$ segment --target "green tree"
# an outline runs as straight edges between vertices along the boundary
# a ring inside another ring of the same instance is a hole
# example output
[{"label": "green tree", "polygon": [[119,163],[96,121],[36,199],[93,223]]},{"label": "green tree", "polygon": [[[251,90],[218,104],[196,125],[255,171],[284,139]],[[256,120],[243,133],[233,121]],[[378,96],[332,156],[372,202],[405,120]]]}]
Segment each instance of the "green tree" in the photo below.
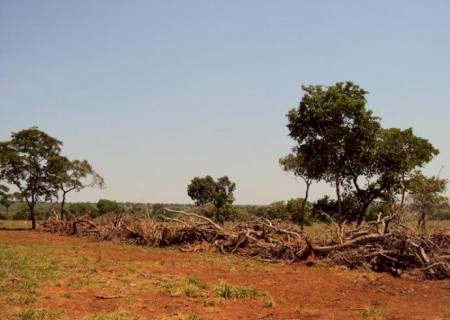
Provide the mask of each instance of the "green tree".
[{"label": "green tree", "polygon": [[13,195],[9,193],[9,188],[3,185],[0,185],[0,204],[6,208],[6,212],[8,216],[10,206],[13,204]]},{"label": "green tree", "polygon": [[226,176],[219,178],[215,181],[211,176],[206,176],[204,177],[197,177],[193,178],[187,188],[187,193],[194,201],[197,206],[204,205],[210,203],[212,203],[216,208],[220,208],[226,204],[232,204],[234,201],[234,197],[233,193],[236,187],[236,184],[230,181],[228,177]]},{"label": "green tree", "polygon": [[100,199],[97,203],[96,205],[98,214],[101,215],[108,213],[119,213],[122,209],[120,205],[115,201],[113,201],[106,199]]},{"label": "green tree", "polygon": [[291,199],[287,201],[286,206],[286,210],[288,213],[292,221],[301,225],[301,229],[302,231],[306,221],[309,225],[309,219],[307,219],[311,210],[311,207],[309,203],[306,199],[298,198],[294,198],[296,199]]},{"label": "green tree", "polygon": [[422,167],[430,161],[435,156],[439,154],[439,150],[435,148],[428,140],[414,135],[412,128],[404,130],[395,128],[381,130],[377,152],[377,165],[380,170],[387,172],[386,179],[392,179],[397,182],[401,191],[401,197],[400,206],[403,208],[406,190],[406,182],[410,173],[414,170]]},{"label": "green tree", "polygon": [[236,188],[236,184],[230,181],[230,179],[226,176],[219,178],[215,181],[211,176],[208,175],[204,177],[194,177],[191,181],[187,188],[187,193],[190,198],[193,199],[197,206],[203,206],[211,203],[215,209],[211,216],[218,222],[222,223],[226,220],[234,219],[237,215],[237,213],[232,206],[234,199],[233,193]]},{"label": "green tree", "polygon": [[0,142],[0,179],[5,181],[9,184],[15,186],[27,203],[32,223],[32,228],[36,229],[35,208],[36,204],[41,201],[48,201],[55,197],[57,192],[52,181],[47,165],[51,159],[60,155],[62,142],[35,127],[12,133],[10,141]]},{"label": "green tree", "polygon": [[260,216],[270,219],[277,219],[286,221],[290,219],[291,218],[287,209],[286,210],[286,205],[285,201],[275,201],[277,202],[270,203],[268,206],[262,207],[257,211],[257,215]]},{"label": "green tree", "polygon": [[312,172],[317,176],[334,185],[337,198],[337,210],[340,222],[342,222],[342,188],[345,180],[348,176],[350,164],[357,165],[366,163],[376,140],[375,138],[380,125],[377,118],[372,115],[372,111],[366,109],[366,91],[351,82],[344,83],[340,82],[328,87],[320,86],[301,86],[305,93],[298,108],[291,109],[288,114],[288,122],[289,136],[294,139],[297,143],[293,150],[302,160],[302,164],[308,164],[306,174]]},{"label": "green tree", "polygon": [[49,170],[52,175],[52,180],[55,185],[55,188],[61,193],[60,214],[62,220],[64,217],[64,208],[67,194],[73,191],[78,192],[87,187],[95,187],[104,188],[104,179],[97,173],[93,169],[87,160],[75,160],[71,161],[66,157],[60,156],[58,157],[53,157],[49,162]]},{"label": "green tree", "polygon": [[312,161],[310,162],[305,161],[305,155],[302,153],[296,152],[298,153],[292,153],[283,158],[279,159],[279,162],[282,167],[284,171],[291,172],[296,176],[301,178],[305,183],[305,194],[301,206],[297,212],[296,215],[295,221],[299,223],[302,231],[304,228],[305,217],[306,211],[306,206],[308,201],[310,186],[314,180],[320,180],[320,175],[321,173],[318,167]]},{"label": "green tree", "polygon": [[425,177],[421,172],[417,171],[412,174],[408,182],[409,197],[411,201],[410,208],[419,214],[418,227],[422,232],[426,232],[426,224],[427,216],[433,213],[436,208],[443,205],[448,205],[448,198],[442,194],[446,191],[447,180],[435,176]]}]

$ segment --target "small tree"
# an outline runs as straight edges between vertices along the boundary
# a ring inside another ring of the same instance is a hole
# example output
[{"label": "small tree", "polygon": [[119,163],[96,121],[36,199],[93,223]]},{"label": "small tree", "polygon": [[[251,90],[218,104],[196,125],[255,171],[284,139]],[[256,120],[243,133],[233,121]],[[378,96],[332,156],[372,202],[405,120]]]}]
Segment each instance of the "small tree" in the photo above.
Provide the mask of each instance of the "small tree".
[{"label": "small tree", "polygon": [[61,193],[60,216],[62,220],[64,217],[64,208],[67,194],[73,191],[78,192],[87,187],[95,187],[104,188],[104,179],[99,174],[95,172],[90,164],[85,160],[77,160],[71,161],[67,158],[63,156],[51,158],[49,165],[49,170],[52,175],[52,180],[55,185],[55,188]]},{"label": "small tree", "polygon": [[301,230],[303,230],[305,223],[305,222],[309,224],[309,220],[307,219],[306,218],[311,209],[310,205],[305,198],[297,198],[295,199],[291,199],[287,201],[286,205],[286,209],[289,214],[292,221],[301,225]]},{"label": "small tree", "polygon": [[196,205],[199,206],[210,204],[214,205],[216,214],[213,215],[221,218],[215,219],[219,222],[222,222],[231,218],[236,215],[236,213],[231,206],[234,201],[234,197],[233,193],[236,188],[236,184],[230,181],[228,177],[226,176],[219,178],[215,181],[210,175],[203,177],[194,177],[191,181],[187,188],[187,193],[191,199],[193,199]]},{"label": "small tree", "polygon": [[32,229],[36,229],[35,214],[35,207],[38,202],[43,200],[47,201],[55,197],[57,192],[52,181],[52,177],[48,169],[48,164],[51,159],[60,155],[62,142],[50,136],[36,127],[32,127],[18,132],[12,133],[10,141],[0,142],[0,179],[4,180],[8,183],[16,187],[28,206],[32,223]]},{"label": "small tree", "polygon": [[98,214],[98,215],[102,215],[108,213],[120,213],[118,212],[122,210],[122,208],[116,201],[112,201],[107,199],[101,199],[97,202],[96,206]]},{"label": "small tree", "polygon": [[411,202],[410,207],[419,214],[418,227],[422,232],[426,232],[426,224],[427,216],[433,213],[436,208],[443,204],[448,204],[448,198],[443,195],[446,189],[447,182],[448,181],[435,176],[427,177],[417,170],[412,175],[408,183],[409,194]]},{"label": "small tree", "polygon": [[9,192],[9,188],[3,185],[0,185],[0,204],[6,208],[6,212],[8,216],[10,206],[13,204],[13,194],[12,196]]},{"label": "small tree", "polygon": [[300,177],[305,183],[305,194],[300,208],[296,215],[296,220],[300,225],[302,231],[304,228],[305,217],[306,211],[306,206],[308,199],[310,187],[314,179],[315,180],[320,180],[320,172],[314,164],[313,162],[309,162],[305,161],[305,156],[301,153],[294,154],[290,154],[283,158],[279,159],[280,164],[285,171],[292,172],[296,176]]}]

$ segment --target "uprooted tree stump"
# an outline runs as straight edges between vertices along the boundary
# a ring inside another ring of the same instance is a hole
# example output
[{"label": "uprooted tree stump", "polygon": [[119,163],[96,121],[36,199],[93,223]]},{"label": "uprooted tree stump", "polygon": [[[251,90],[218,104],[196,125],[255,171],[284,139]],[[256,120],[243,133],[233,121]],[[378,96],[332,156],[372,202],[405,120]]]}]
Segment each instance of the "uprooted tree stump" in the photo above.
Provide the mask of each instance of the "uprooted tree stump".
[{"label": "uprooted tree stump", "polygon": [[344,265],[354,268],[369,264],[375,272],[387,272],[398,276],[408,269],[421,270],[426,277],[432,279],[441,279],[450,277],[450,234],[435,234],[428,236],[418,234],[400,223],[393,224],[394,217],[378,217],[378,220],[356,229],[344,230],[344,225],[338,226],[337,236],[330,240],[309,239],[301,232],[292,227],[281,227],[268,219],[260,218],[226,228],[204,216],[179,210],[165,209],[176,217],[161,217],[168,222],[160,222],[123,215],[115,216],[103,216],[94,220],[86,216],[73,218],[66,220],[50,219],[41,224],[41,230],[55,233],[85,237],[96,240],[117,240],[124,243],[156,247],[177,247],[182,251],[196,251],[199,244],[206,243],[221,253],[236,254],[248,257],[254,257],[268,261],[289,261],[294,262],[303,261],[309,258],[326,258],[330,263]]}]

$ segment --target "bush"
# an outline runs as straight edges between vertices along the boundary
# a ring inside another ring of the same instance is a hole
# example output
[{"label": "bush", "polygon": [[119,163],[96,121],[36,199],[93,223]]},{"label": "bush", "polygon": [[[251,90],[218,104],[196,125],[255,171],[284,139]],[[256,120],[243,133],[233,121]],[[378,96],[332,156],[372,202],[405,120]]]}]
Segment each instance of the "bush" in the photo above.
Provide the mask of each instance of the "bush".
[{"label": "bush", "polygon": [[22,208],[13,215],[12,219],[15,220],[26,220],[30,219],[30,213],[28,208]]},{"label": "bush", "polygon": [[268,219],[275,220],[279,219],[280,220],[286,220],[284,221],[290,220],[290,216],[288,211],[287,211],[285,202],[283,201],[280,201],[269,204],[268,206],[260,208],[257,213],[258,216],[264,217]]},{"label": "bush", "polygon": [[68,205],[68,211],[74,215],[77,216],[84,215],[86,214],[92,216],[90,217],[95,217],[97,214],[95,205],[90,203],[72,203]]},{"label": "bush", "polygon": [[108,213],[118,213],[123,210],[119,204],[115,201],[113,201],[105,199],[101,199],[96,203],[97,213],[98,215],[102,215]]},{"label": "bush", "polygon": [[239,211],[234,206],[230,204],[226,204],[220,208],[216,208],[213,204],[208,204],[199,208],[199,213],[209,218],[218,223],[223,224],[227,221],[236,221],[239,216]]}]

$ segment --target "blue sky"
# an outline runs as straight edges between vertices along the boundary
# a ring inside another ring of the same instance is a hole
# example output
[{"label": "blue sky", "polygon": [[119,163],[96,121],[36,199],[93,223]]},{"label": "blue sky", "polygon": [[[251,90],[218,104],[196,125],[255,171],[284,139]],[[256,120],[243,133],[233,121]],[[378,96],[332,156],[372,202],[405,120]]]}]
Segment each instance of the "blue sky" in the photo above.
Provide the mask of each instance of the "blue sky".
[{"label": "blue sky", "polygon": [[[369,91],[368,105],[387,127],[414,128],[415,133],[432,141],[442,152],[425,170],[435,175],[443,164],[442,176],[450,177],[450,1],[172,1],[45,1],[0,0],[0,140],[7,140],[11,131],[36,126],[64,141],[64,153],[73,158],[87,158],[106,179],[107,189],[100,191],[91,190],[72,195],[71,200],[95,201],[101,197],[124,201],[187,202],[186,187],[192,177],[200,175],[228,176],[237,183],[236,203],[264,203],[301,196],[304,188],[301,182],[283,172],[278,165],[278,158],[287,154],[293,144],[287,136],[285,112],[297,105],[302,95],[300,84],[332,84],[337,81],[352,80]],[[312,186],[312,199],[333,191],[321,184]]]}]

